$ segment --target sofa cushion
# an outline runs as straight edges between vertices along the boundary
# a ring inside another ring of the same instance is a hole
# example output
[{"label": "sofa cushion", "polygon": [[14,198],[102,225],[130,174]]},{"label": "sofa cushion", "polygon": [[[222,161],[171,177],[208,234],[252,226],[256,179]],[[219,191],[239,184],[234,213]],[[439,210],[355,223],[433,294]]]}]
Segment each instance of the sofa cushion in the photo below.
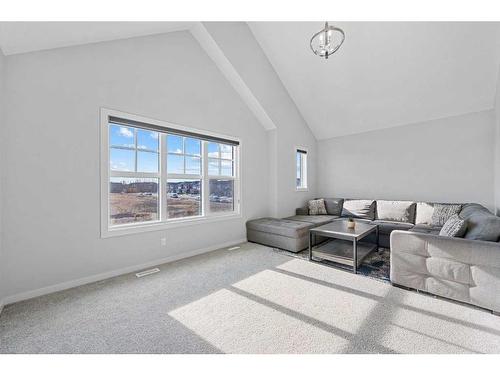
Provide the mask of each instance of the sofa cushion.
[{"label": "sofa cushion", "polygon": [[389,234],[394,230],[408,230],[414,227],[414,225],[410,223],[405,223],[390,221],[378,220],[373,221],[373,223],[378,225],[379,231],[379,233],[385,234]]},{"label": "sofa cushion", "polygon": [[412,228],[408,230],[411,232],[423,233],[428,234],[439,235],[441,228],[442,227],[437,227],[429,225],[421,224],[417,224]]},{"label": "sofa cushion", "polygon": [[404,201],[377,200],[376,204],[377,220],[392,221],[407,223],[414,223],[415,215],[415,209],[416,205],[414,202]]},{"label": "sofa cushion", "polygon": [[449,218],[441,229],[439,235],[443,236],[452,237],[463,237],[466,231],[467,227],[467,222],[459,217],[457,213]]},{"label": "sofa cushion", "polygon": [[327,213],[325,205],[324,199],[313,199],[315,200],[310,200],[308,203],[309,215],[326,215]]},{"label": "sofa cushion", "polygon": [[259,219],[251,220],[246,223],[247,230],[251,230],[274,234],[293,238],[297,238],[308,235],[308,229],[314,226],[314,225],[310,223],[292,220],[283,219],[267,218],[263,218]]},{"label": "sofa cushion", "polygon": [[432,221],[432,217],[434,210],[434,206],[432,203],[422,202],[417,202],[416,207],[415,225],[431,225]]},{"label": "sofa cushion", "polygon": [[467,221],[467,230],[463,238],[474,240],[492,241],[497,242],[500,238],[500,218],[488,212],[481,211],[477,211],[477,212],[468,216]]},{"label": "sofa cushion", "polygon": [[473,240],[494,241],[500,241],[500,218],[494,215],[485,207],[481,205],[473,203],[469,203],[464,205],[459,215],[459,217],[467,221],[467,229],[464,238]]},{"label": "sofa cushion", "polygon": [[416,211],[415,224],[417,225],[421,224],[426,225],[439,226],[443,226],[449,217],[455,214],[457,214],[461,211],[462,205],[457,204],[441,203],[417,202],[416,207]]},{"label": "sofa cushion", "polygon": [[342,216],[359,218],[371,220],[375,219],[375,200],[364,200],[350,199],[346,199],[343,204],[342,212]]},{"label": "sofa cushion", "polygon": [[485,207],[479,204],[473,203],[467,203],[462,206],[462,210],[460,211],[459,216],[463,219],[467,219],[472,215],[477,213],[480,212],[491,214],[489,210]]},{"label": "sofa cushion", "polygon": [[432,221],[431,225],[436,226],[443,226],[448,220],[451,217],[458,214],[461,211],[462,205],[458,204],[439,204],[434,204],[434,209],[432,217]]},{"label": "sofa cushion", "polygon": [[288,217],[283,220],[291,220],[298,221],[315,224],[325,224],[330,222],[339,217],[340,216],[328,215],[297,215],[289,217]]},{"label": "sofa cushion", "polygon": [[342,198],[324,198],[327,214],[330,215],[340,216],[342,214],[342,210],[344,199]]},{"label": "sofa cushion", "polygon": [[437,278],[452,281],[467,284],[471,283],[471,271],[469,265],[461,262],[456,261],[455,259],[435,257],[427,257],[426,260],[426,264],[427,272],[431,275]]},{"label": "sofa cushion", "polygon": [[304,207],[297,208],[295,214],[298,215],[308,215],[309,213],[308,207],[306,206]]}]

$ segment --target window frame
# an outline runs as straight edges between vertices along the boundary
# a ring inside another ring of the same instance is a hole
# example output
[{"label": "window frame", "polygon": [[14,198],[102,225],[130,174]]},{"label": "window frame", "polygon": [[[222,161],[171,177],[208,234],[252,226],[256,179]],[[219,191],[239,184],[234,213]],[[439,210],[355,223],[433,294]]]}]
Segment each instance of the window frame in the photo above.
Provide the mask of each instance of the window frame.
[{"label": "window frame", "polygon": [[[168,122],[105,108],[100,108],[100,155],[101,181],[100,185],[101,195],[100,207],[101,211],[101,238],[153,231],[212,222],[241,218],[241,177],[240,168],[242,143],[239,138],[184,126]],[[109,117],[116,117],[150,124],[154,126],[175,129],[181,131],[193,133],[193,137],[197,134],[201,136],[208,136],[238,142],[240,145],[233,147],[233,176],[208,176],[208,140],[201,140],[201,174],[167,174],[167,133],[160,133],[158,150],[159,160],[159,172],[128,172],[112,171],[110,167]],[[136,223],[130,223],[111,226],[110,213],[110,177],[139,178],[159,178],[158,193],[158,220]],[[201,215],[182,218],[167,218],[167,183],[168,179],[186,179],[201,180],[202,189],[200,202],[202,206]],[[233,211],[210,213],[209,208],[209,180],[213,177],[220,179],[230,179],[234,180],[233,195]]]},{"label": "window frame", "polygon": [[[303,192],[308,192],[308,159],[309,153],[307,148],[302,146],[295,146],[294,149],[294,183],[296,191]],[[301,185],[297,187],[297,155],[300,151],[301,155],[300,177]]]},{"label": "window frame", "polygon": [[[237,176],[237,158],[238,148],[233,148],[233,154],[231,159],[223,158],[222,153],[220,147],[221,143],[212,142],[218,144],[218,152],[219,156],[217,158],[209,156],[208,145],[209,142],[205,142],[204,159],[206,161],[206,165],[203,170],[206,173],[203,187],[207,193],[206,198],[207,196],[206,202],[204,202],[204,208],[209,215],[214,217],[227,215],[227,212],[210,212],[210,180],[233,180],[233,207],[236,211],[236,205],[237,199],[235,191],[237,190],[239,183],[239,179],[235,176]],[[222,161],[231,161],[232,165],[232,170],[233,172],[231,176],[221,174],[222,168]],[[209,169],[208,164],[210,159],[214,159],[218,160],[218,168],[219,174],[217,175],[209,174]]]}]

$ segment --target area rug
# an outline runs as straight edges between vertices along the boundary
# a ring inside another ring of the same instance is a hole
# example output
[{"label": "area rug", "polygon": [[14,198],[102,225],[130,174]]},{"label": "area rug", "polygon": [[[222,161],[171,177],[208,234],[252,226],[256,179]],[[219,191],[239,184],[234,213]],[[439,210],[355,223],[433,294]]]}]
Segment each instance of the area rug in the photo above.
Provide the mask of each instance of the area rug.
[{"label": "area rug", "polygon": [[[381,247],[376,251],[374,251],[368,255],[358,269],[358,273],[362,275],[380,280],[384,282],[390,282],[390,249]],[[273,248],[273,251],[281,254],[287,256],[301,259],[308,260],[308,249],[295,253],[277,248]],[[348,266],[324,260],[320,260],[315,258],[314,261],[323,265],[335,267],[351,271],[353,269]]]}]

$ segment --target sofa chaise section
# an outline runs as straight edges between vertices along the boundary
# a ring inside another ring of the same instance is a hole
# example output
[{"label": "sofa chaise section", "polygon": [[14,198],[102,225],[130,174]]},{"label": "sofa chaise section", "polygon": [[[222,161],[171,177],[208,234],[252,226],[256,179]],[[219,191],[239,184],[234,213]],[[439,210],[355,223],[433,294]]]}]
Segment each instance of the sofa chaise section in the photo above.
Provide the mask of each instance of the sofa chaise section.
[{"label": "sofa chaise section", "polygon": [[[298,252],[308,247],[308,233],[310,228],[326,224],[338,218],[338,216],[328,215],[319,215],[315,216],[305,215],[297,215],[283,219],[265,218],[251,220],[246,223],[247,229],[247,237],[248,241],[262,244],[294,252]],[[317,236],[315,243],[318,243],[324,239]]]},{"label": "sofa chaise section", "polygon": [[308,231],[314,224],[307,222],[283,219],[269,218],[263,218],[259,219],[251,220],[246,223],[248,241],[262,244],[287,250],[294,252],[299,252],[308,246]]}]

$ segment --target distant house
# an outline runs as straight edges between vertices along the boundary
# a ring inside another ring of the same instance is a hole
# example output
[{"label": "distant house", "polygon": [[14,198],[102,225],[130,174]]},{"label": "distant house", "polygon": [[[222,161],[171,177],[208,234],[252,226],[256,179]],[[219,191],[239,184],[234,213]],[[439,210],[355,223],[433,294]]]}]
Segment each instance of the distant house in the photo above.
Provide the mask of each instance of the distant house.
[{"label": "distant house", "polygon": [[110,191],[112,193],[158,193],[158,184],[154,182],[131,182],[129,183],[124,181],[122,182],[111,182]]}]

